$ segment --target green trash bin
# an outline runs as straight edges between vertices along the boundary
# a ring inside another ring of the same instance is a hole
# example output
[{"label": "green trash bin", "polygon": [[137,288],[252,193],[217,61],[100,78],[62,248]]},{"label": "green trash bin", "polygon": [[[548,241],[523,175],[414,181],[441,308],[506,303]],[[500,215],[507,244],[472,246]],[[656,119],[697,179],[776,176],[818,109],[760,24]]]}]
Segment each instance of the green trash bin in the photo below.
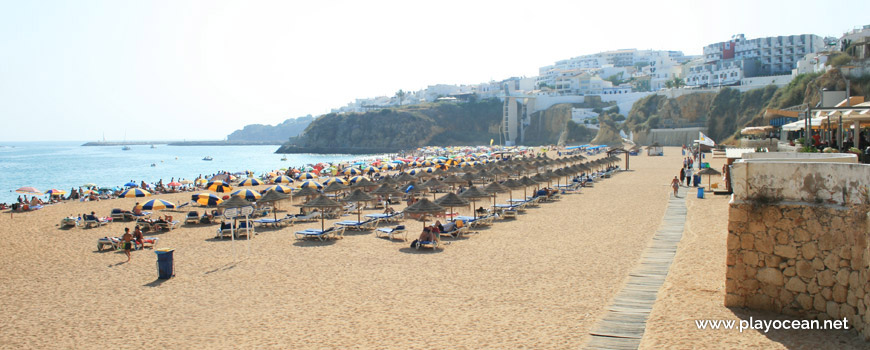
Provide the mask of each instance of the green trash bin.
[{"label": "green trash bin", "polygon": [[158,279],[169,279],[175,276],[174,271],[174,249],[163,248],[161,249],[156,249],[155,252],[157,255]]}]

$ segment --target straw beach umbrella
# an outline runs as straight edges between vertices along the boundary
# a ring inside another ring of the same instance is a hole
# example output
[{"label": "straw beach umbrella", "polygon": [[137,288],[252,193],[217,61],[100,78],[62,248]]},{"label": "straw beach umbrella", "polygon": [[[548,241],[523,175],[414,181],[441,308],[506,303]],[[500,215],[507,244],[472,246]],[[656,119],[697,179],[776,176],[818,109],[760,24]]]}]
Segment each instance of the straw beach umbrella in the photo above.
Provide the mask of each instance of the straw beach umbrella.
[{"label": "straw beach umbrella", "polygon": [[425,229],[426,217],[427,214],[437,214],[445,212],[447,210],[445,208],[428,200],[427,198],[423,198],[423,199],[410,206],[406,207],[403,212],[406,214],[418,214],[422,215],[417,219],[423,222],[423,226]]},{"label": "straw beach umbrella", "polygon": [[[472,201],[473,208],[477,199],[487,198],[491,195],[481,190],[475,186],[472,186],[467,189],[458,195],[460,198],[467,199]],[[476,209],[474,212],[474,217],[476,220]]]},{"label": "straw beach umbrella", "polygon": [[368,178],[364,177],[360,177],[360,178],[353,182],[351,186],[351,188],[362,188],[363,190],[377,186],[377,184],[369,180]]},{"label": "straw beach umbrella", "polygon": [[469,202],[455,194],[451,192],[444,196],[433,202],[443,207],[450,208],[450,216],[452,217],[453,213],[452,209],[456,207],[464,207],[469,205]]},{"label": "straw beach umbrella", "polygon": [[[403,193],[396,189],[391,185],[387,184],[384,184],[370,193],[374,195],[384,196],[385,202],[389,202],[389,196],[401,195]],[[385,203],[385,207],[388,205]]]},{"label": "straw beach umbrella", "polygon": [[323,188],[322,192],[327,193],[332,193],[342,191],[348,189],[349,187],[345,185],[338,182],[333,182],[324,188]]},{"label": "straw beach umbrella", "polygon": [[429,180],[421,185],[431,190],[432,191],[433,197],[433,201],[435,201],[435,194],[434,190],[440,188],[446,187],[446,184],[433,177],[433,178]]},{"label": "straw beach umbrella", "polygon": [[496,203],[496,194],[499,193],[503,193],[509,191],[509,188],[506,187],[502,185],[497,182],[493,182],[483,188],[483,191],[492,195],[493,203],[493,207]]},{"label": "straw beach umbrella", "polygon": [[[371,201],[375,199],[368,194],[359,189],[355,189],[348,197],[342,199],[342,201],[355,203]],[[358,222],[361,222],[361,206],[357,205],[358,215]]]},{"label": "straw beach umbrella", "polygon": [[[277,201],[285,200],[290,198],[290,196],[284,193],[279,192],[272,190],[267,192],[257,201],[260,203],[273,203],[273,206],[277,209]],[[272,210],[274,218],[277,222],[277,211],[278,210]]]},{"label": "straw beach umbrella", "polygon": [[298,197],[307,197],[317,195],[321,192],[314,188],[310,187],[305,187],[294,193],[292,194],[293,196]]},{"label": "straw beach umbrella", "polygon": [[513,190],[524,186],[523,184],[513,179],[509,179],[505,181],[500,185],[507,187],[509,190],[509,197],[512,204],[513,197],[512,199],[512,192]]},{"label": "straw beach umbrella", "polygon": [[716,175],[720,175],[722,174],[718,171],[712,168],[705,168],[703,169],[696,174],[701,175],[707,175],[708,177],[708,188],[710,188],[711,184],[711,176]]},{"label": "straw beach umbrella", "polygon": [[303,207],[312,208],[316,208],[320,209],[321,213],[321,231],[325,231],[325,217],[324,213],[326,208],[337,208],[343,206],[338,202],[328,198],[323,195],[321,195],[303,205]]}]

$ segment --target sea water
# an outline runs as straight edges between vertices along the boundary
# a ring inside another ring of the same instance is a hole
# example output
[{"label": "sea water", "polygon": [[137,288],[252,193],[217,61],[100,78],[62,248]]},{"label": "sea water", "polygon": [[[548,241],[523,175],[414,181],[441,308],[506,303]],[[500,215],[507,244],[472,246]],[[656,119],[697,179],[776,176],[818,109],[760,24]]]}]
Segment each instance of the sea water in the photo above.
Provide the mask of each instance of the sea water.
[{"label": "sea water", "polygon": [[[147,145],[130,146],[130,150],[122,150],[122,146],[80,146],[85,142],[0,142],[0,203],[11,203],[16,201],[19,194],[14,191],[21,187],[29,186],[45,191],[54,188],[67,191],[91,182],[101,187],[121,187],[129,181],[152,183],[162,179],[165,184],[173,178],[193,179],[199,175],[206,177],[220,171],[238,172],[251,171],[258,175],[274,170],[324,162],[337,162],[348,161],[366,157],[359,155],[325,154],[287,154],[287,161],[280,161],[284,155],[274,153],[278,146],[182,146],[155,145],[154,149]],[[206,156],[212,157],[213,161],[203,161]]]}]

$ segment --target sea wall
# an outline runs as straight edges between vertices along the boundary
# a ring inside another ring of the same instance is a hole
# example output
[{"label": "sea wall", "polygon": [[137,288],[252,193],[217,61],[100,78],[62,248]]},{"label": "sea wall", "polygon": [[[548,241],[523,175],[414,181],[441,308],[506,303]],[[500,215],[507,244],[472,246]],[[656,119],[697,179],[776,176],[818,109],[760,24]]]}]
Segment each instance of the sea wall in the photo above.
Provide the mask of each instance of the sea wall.
[{"label": "sea wall", "polygon": [[737,162],[731,167],[734,193],[730,204],[727,242],[726,307],[745,307],[824,321],[830,319],[843,319],[865,339],[870,340],[870,225],[868,186],[870,182],[870,166],[845,163],[804,163],[766,162],[760,161]]},{"label": "sea wall", "polygon": [[674,146],[691,145],[699,136],[699,132],[705,132],[708,130],[704,127],[691,127],[689,128],[659,129],[652,129],[648,132],[635,132],[633,141],[639,145],[650,145],[656,142],[663,146]]}]

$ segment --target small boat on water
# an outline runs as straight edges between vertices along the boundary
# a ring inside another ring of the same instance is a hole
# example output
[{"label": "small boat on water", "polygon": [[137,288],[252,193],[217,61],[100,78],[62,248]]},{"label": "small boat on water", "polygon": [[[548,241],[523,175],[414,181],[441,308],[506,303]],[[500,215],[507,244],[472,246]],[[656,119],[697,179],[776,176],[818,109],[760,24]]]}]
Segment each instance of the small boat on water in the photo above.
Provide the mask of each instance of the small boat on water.
[{"label": "small boat on water", "polygon": [[122,149],[123,151],[127,151],[132,149],[128,146],[123,146]]},{"label": "small boat on water", "polygon": [[289,159],[285,156],[284,156],[279,160],[283,161],[287,161]]},{"label": "small boat on water", "polygon": [[156,165],[157,164],[153,163],[152,162],[151,167],[156,167]]},{"label": "small boat on water", "polygon": [[210,156],[207,156],[202,159],[204,161],[211,161],[214,159]]},{"label": "small boat on water", "polygon": [[150,145],[151,150],[152,149],[157,148],[153,145],[154,144]]}]

